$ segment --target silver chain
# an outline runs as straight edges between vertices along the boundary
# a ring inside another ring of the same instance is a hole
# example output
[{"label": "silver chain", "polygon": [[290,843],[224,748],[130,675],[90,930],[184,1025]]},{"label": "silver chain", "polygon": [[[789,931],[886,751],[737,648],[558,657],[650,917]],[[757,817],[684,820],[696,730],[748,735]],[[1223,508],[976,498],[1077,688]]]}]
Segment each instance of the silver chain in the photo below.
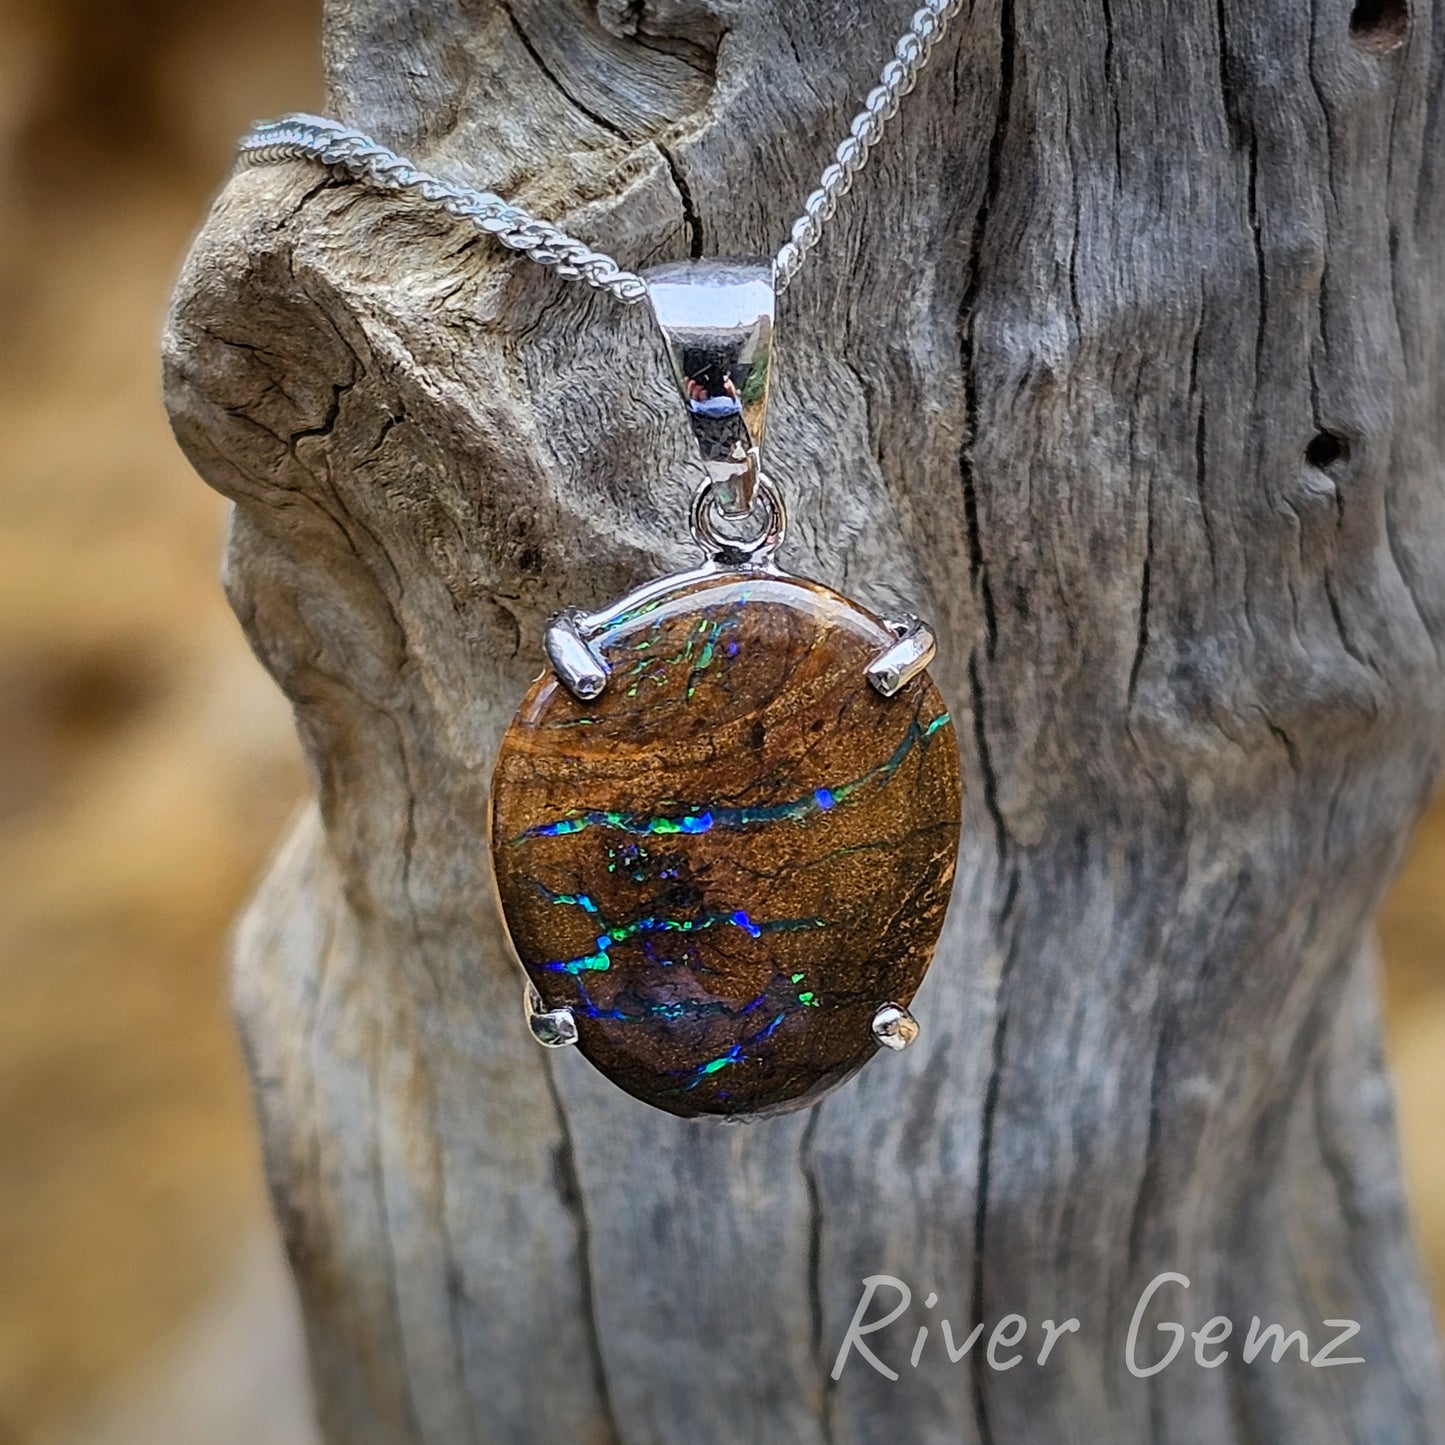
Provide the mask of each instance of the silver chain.
[{"label": "silver chain", "polygon": [[[629,305],[643,300],[648,293],[644,279],[549,222],[498,196],[432,175],[357,130],[322,117],[298,114],[256,125],[239,143],[239,162],[247,167],[306,159],[382,191],[412,191],[542,265],[555,267],[563,278],[581,280]],[[893,118],[964,0],[929,0],[913,16],[879,79],[810,196],[773,264],[774,286],[781,292],[796,275]]]},{"label": "silver chain", "polygon": [[423,170],[360,132],[325,118],[297,114],[258,125],[240,141],[239,158],[244,165],[253,166],[299,159],[311,160],[381,191],[412,191],[542,265],[553,266],[564,278],[581,280],[630,304],[646,298],[646,283],[636,274],[623,270],[613,258],[593,250],[548,221],[536,217],[496,195],[442,179]]},{"label": "silver chain", "polygon": [[895,44],[893,57],[883,67],[878,85],[868,94],[862,110],[852,119],[848,134],[837,147],[834,162],[823,170],[818,188],[807,197],[802,214],[792,226],[790,236],[773,261],[774,285],[779,293],[786,288],[820,238],[824,228],[883,135],[885,125],[897,115],[903,98],[913,90],[934,46],[942,39],[950,22],[962,7],[963,0],[932,0],[914,13],[907,29]]}]

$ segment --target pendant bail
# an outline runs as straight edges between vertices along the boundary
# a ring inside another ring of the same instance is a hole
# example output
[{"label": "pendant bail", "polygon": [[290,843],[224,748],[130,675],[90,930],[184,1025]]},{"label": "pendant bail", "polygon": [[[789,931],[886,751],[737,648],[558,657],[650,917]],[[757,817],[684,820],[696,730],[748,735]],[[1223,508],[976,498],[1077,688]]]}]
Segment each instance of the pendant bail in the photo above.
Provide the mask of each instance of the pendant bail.
[{"label": "pendant bail", "polygon": [[775,295],[772,266],[768,261],[711,259],[658,266],[644,273],[649,298],[712,485],[713,502],[723,518],[736,521],[752,513],[758,489],[760,456],[767,410]]}]

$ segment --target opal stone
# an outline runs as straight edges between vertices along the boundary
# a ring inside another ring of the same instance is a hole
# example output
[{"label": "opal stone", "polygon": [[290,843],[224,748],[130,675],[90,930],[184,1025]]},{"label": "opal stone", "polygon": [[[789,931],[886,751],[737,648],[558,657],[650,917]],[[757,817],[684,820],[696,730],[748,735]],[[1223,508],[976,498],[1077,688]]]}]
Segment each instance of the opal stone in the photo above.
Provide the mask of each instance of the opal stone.
[{"label": "opal stone", "polygon": [[961,789],[955,734],[941,697],[925,674],[887,700],[866,681],[865,668],[894,639],[877,620],[823,586],[766,572],[720,572],[628,609],[592,640],[612,669],[601,697],[579,702],[549,673],[532,686],[502,744],[492,789],[492,851],[499,896],[517,955],[547,1009],[572,1008],[581,1052],[610,1079],[641,1100],[678,1115],[745,1115],[799,1106],[851,1075],[878,1050],[870,1022],[881,1004],[910,1002],[928,966],[947,907],[959,836]]}]

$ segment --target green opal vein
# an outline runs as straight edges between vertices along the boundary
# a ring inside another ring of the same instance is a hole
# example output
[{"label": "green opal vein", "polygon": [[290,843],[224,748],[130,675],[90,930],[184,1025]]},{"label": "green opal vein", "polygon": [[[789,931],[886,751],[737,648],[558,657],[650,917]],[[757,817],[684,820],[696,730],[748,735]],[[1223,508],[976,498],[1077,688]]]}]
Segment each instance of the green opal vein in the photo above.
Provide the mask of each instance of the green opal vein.
[{"label": "green opal vein", "polygon": [[892,757],[862,776],[830,787],[819,787],[803,797],[761,806],[736,808],[697,805],[663,816],[594,811],[569,813],[566,817],[535,827],[512,841],[525,843],[529,838],[577,833],[589,827],[603,827],[634,834],[703,833],[715,828],[742,828],[781,821],[802,822],[847,801],[862,788],[877,780],[887,781],[897,770],[910,750],[952,721],[946,712],[941,712],[921,726],[916,717]]}]

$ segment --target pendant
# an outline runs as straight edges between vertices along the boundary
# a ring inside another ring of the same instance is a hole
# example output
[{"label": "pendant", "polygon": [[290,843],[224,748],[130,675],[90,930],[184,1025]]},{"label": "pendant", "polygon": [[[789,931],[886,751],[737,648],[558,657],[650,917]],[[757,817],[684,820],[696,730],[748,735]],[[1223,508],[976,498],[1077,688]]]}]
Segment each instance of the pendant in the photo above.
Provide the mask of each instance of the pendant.
[{"label": "pendant", "polygon": [[491,851],[500,902],[526,980],[527,1014],[534,1037],[547,1046],[575,1044],[594,1066],[634,1097],[679,1116],[745,1117],[801,1107],[850,1076],[881,1048],[904,1049],[919,1032],[908,1007],[926,971],[947,910],[959,837],[961,789],[955,729],[926,668],[935,651],[931,631],[914,618],[884,622],[825,586],[784,574],[773,561],[786,524],[781,500],[758,466],[767,399],[774,293],[767,265],[703,261],[650,273],[649,291],[709,474],[692,507],[692,529],[707,558],[697,570],[652,582],[596,613],[567,612],[550,623],[544,644],[551,668],[530,688],[502,743],[491,790]]}]

